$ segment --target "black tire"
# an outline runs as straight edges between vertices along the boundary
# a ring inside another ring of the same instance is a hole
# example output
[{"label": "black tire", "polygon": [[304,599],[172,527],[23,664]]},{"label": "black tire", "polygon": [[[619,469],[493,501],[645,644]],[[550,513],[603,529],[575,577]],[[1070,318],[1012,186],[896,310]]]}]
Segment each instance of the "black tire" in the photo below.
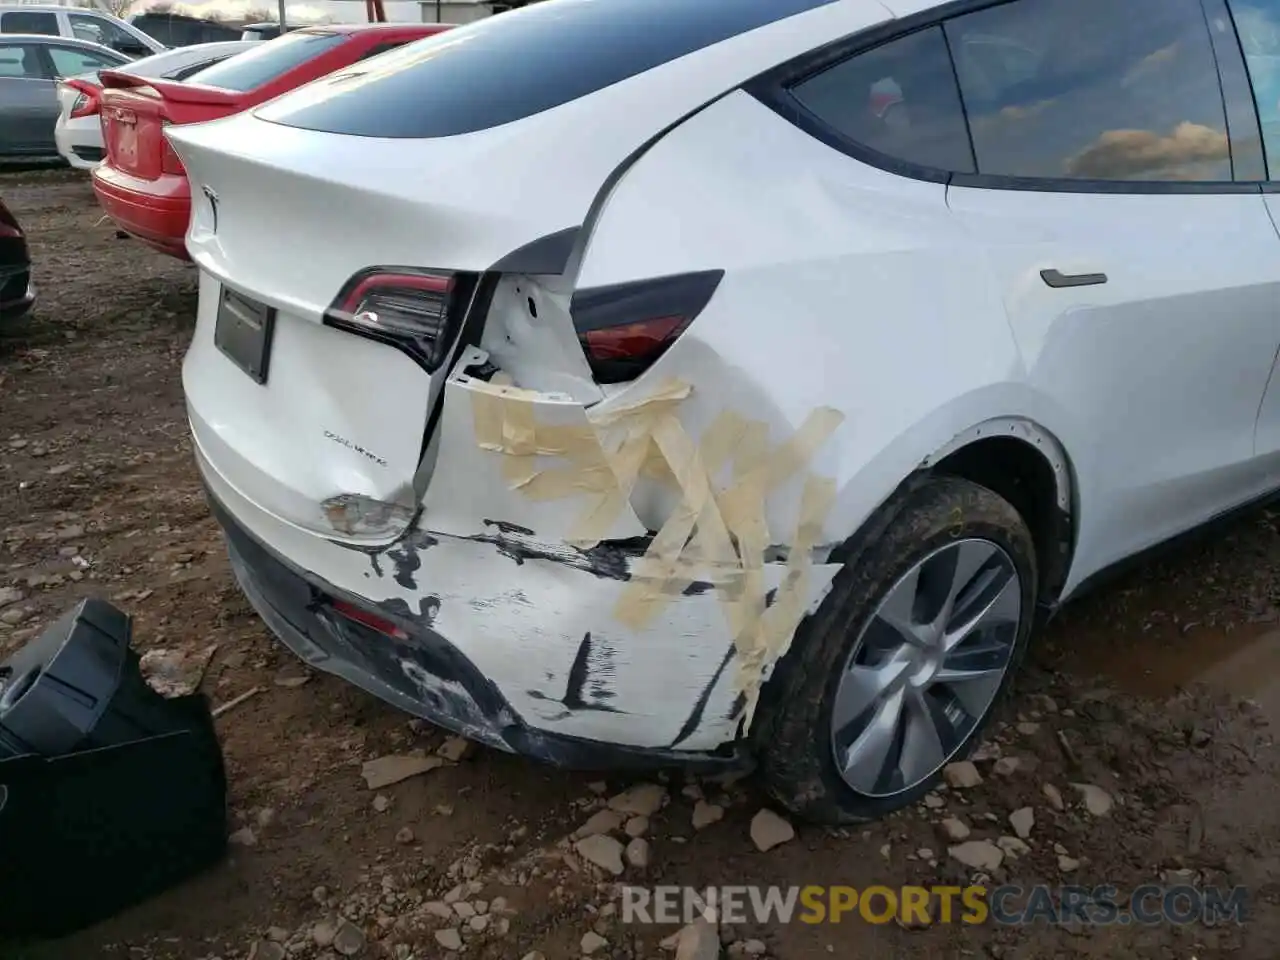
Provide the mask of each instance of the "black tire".
[{"label": "black tire", "polygon": [[1011,660],[992,704],[950,758],[949,763],[967,757],[980,737],[994,709],[1004,698],[1024,652],[1034,618],[1037,572],[1033,539],[1022,517],[1009,503],[989,489],[960,478],[939,475],[905,492],[880,520],[883,528],[854,552],[819,609],[801,625],[791,649],[765,686],[753,735],[765,786],[775,799],[795,813],[811,821],[836,824],[870,821],[916,802],[939,780],[940,771],[908,791],[887,798],[859,794],[846,783],[836,766],[830,743],[831,710],[842,670],[864,626],[893,585],[919,561],[951,540],[972,537],[986,539],[1000,546],[1012,560],[1022,585],[1021,614]]}]

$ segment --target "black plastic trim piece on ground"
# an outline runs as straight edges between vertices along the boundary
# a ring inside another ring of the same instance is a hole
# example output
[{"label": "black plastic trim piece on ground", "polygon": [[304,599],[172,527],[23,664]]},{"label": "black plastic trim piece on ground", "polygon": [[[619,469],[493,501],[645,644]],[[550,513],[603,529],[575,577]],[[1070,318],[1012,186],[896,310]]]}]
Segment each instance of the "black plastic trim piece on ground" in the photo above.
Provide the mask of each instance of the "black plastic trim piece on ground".
[{"label": "black plastic trim piece on ground", "polygon": [[215,864],[225,853],[227,838],[226,781],[223,761],[208,703],[202,695],[164,699],[143,680],[137,655],[130,647],[130,618],[103,600],[85,600],[7,661],[0,663],[0,937],[61,937],[97,923]]}]

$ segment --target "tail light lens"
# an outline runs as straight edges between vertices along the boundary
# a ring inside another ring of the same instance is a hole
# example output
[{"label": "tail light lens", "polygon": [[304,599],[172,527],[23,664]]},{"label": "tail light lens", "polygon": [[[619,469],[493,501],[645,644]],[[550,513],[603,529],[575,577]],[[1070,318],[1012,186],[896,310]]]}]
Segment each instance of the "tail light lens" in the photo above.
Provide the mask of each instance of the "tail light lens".
[{"label": "tail light lens", "polygon": [[574,326],[595,378],[599,383],[617,383],[634,379],[646,370],[676,341],[708,303],[723,276],[723,271],[713,270],[655,278],[575,291],[571,304]]},{"label": "tail light lens", "polygon": [[395,267],[370,269],[350,278],[326,314],[326,324],[389,344],[405,352],[429,372],[436,370],[444,361],[460,327],[476,285],[475,275]]},{"label": "tail light lens", "polygon": [[97,114],[100,107],[99,88],[84,81],[74,79],[61,82],[60,87],[77,92],[77,97],[73,104],[69,113],[69,118],[76,119]]},{"label": "tail light lens", "polygon": [[408,639],[407,633],[391,621],[341,600],[335,599],[331,603],[331,608],[338,614],[349,620],[362,625],[390,638],[403,641]]},{"label": "tail light lens", "polygon": [[180,159],[164,134],[164,130],[170,125],[170,121],[162,120],[161,168],[163,173],[168,174],[185,175],[186,171]]}]

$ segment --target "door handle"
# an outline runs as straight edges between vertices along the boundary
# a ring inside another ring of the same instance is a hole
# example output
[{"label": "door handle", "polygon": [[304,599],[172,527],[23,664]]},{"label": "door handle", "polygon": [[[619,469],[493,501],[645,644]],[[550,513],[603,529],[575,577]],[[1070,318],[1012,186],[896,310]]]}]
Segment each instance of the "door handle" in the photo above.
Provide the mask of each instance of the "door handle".
[{"label": "door handle", "polygon": [[1041,278],[1050,288],[1061,288],[1105,284],[1108,279],[1105,273],[1064,274],[1056,269],[1046,269],[1040,271]]}]

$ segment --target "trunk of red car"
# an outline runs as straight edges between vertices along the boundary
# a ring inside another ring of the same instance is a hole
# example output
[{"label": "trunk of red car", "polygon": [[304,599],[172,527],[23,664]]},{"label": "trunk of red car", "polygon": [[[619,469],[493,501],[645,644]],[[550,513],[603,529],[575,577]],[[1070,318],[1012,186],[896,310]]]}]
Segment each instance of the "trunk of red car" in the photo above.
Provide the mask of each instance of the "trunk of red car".
[{"label": "trunk of red car", "polygon": [[142,179],[154,180],[162,174],[161,145],[163,138],[163,126],[167,119],[162,98],[147,87],[136,90],[105,90],[101,115],[104,146],[111,166]]},{"label": "trunk of red car", "polygon": [[[154,180],[166,173],[183,173],[182,165],[164,137],[164,127],[172,121],[169,109],[171,104],[182,104],[183,122],[213,119],[223,114],[237,99],[232,92],[162,80],[140,78],[112,71],[102,71],[103,89],[101,115],[104,146],[109,164],[120,171],[144,180]],[[192,112],[205,115],[193,117]]]}]

